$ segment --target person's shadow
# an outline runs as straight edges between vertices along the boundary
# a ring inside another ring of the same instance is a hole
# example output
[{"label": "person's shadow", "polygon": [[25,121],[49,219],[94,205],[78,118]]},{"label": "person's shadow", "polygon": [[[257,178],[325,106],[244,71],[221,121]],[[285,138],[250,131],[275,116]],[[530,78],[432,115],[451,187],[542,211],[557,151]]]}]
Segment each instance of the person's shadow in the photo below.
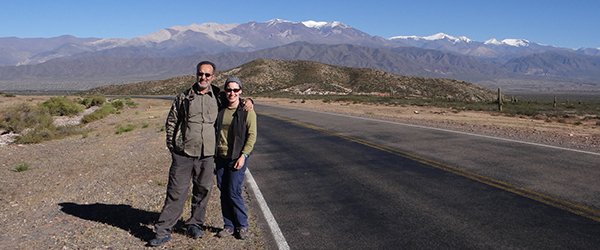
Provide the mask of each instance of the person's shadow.
[{"label": "person's shadow", "polygon": [[119,204],[118,205],[97,203],[93,204],[78,204],[70,202],[59,203],[62,212],[87,220],[99,222],[120,228],[128,232],[134,236],[144,241],[148,241],[154,237],[154,231],[147,225],[151,225],[159,218],[159,213],[146,211],[134,208],[129,205]]}]

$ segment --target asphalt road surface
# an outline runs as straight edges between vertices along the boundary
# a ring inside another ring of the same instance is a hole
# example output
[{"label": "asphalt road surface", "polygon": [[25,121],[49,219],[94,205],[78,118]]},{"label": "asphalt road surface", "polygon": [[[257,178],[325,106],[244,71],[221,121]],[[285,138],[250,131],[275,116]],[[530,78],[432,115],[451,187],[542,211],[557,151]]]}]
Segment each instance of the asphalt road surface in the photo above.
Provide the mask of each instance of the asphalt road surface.
[{"label": "asphalt road surface", "polygon": [[258,119],[258,140],[249,166],[260,189],[291,249],[557,249],[598,249],[600,245],[600,221],[598,212],[600,196],[598,187],[600,155],[556,148],[374,120],[257,105]]}]

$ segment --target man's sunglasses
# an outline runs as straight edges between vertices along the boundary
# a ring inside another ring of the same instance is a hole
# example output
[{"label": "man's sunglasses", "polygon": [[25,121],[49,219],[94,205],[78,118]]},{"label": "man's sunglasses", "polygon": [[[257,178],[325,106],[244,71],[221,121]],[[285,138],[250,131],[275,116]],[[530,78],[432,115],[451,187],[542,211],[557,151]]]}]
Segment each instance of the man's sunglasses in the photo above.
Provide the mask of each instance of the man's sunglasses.
[{"label": "man's sunglasses", "polygon": [[198,72],[198,76],[200,79],[203,75],[207,78],[208,78],[213,74],[209,73]]},{"label": "man's sunglasses", "polygon": [[226,88],[224,90],[229,93],[230,92],[238,93],[241,89],[239,88],[234,89]]}]

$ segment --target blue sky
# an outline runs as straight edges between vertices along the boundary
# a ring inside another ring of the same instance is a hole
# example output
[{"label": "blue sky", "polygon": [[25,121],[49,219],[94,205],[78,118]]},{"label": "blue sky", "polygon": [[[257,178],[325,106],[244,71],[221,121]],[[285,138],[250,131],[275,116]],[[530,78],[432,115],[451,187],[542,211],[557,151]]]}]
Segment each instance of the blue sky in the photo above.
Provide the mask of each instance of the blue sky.
[{"label": "blue sky", "polygon": [[408,1],[396,0],[384,1],[322,0],[286,1],[282,0],[270,1],[229,1],[213,0],[207,1],[167,0],[4,0],[0,3],[0,37],[14,36],[23,38],[38,37],[51,37],[68,34],[79,37],[128,38],[144,35],[172,26],[211,22],[222,23],[245,23],[251,21],[262,22],[276,18],[297,22],[309,20],[320,21],[339,21],[369,34],[387,38],[400,35],[428,36],[440,32],[455,36],[465,36],[476,41],[483,41],[493,38],[500,40],[508,38],[520,38],[539,43],[568,48],[600,48],[600,1],[588,0],[500,0]]}]

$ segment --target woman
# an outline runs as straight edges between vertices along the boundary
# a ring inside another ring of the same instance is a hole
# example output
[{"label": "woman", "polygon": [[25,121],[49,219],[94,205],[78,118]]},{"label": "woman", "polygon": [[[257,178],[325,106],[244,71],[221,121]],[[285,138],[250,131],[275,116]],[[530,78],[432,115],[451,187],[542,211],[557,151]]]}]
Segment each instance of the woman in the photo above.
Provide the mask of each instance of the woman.
[{"label": "woman", "polygon": [[221,203],[224,225],[224,229],[217,234],[218,237],[226,237],[234,235],[240,239],[246,239],[248,236],[248,225],[246,209],[242,194],[242,188],[249,155],[253,148],[257,136],[256,115],[255,110],[245,111],[241,106],[242,82],[236,77],[228,77],[225,82],[224,88],[228,104],[227,106],[220,109],[218,115],[216,123],[217,141],[217,154],[216,161],[217,183],[218,187],[221,191]]}]

